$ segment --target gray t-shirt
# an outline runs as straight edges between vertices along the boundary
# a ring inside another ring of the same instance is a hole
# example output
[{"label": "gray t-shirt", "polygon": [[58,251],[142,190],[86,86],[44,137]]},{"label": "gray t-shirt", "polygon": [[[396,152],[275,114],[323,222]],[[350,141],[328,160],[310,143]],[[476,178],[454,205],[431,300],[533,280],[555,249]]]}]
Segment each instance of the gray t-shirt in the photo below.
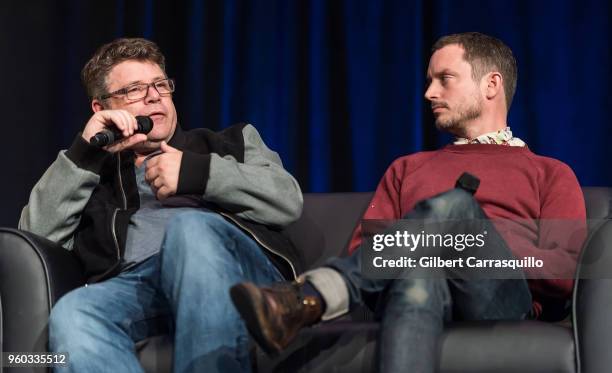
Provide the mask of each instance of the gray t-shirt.
[{"label": "gray t-shirt", "polygon": [[159,252],[165,232],[166,225],[172,217],[178,213],[186,211],[193,210],[193,207],[168,207],[164,205],[156,199],[150,186],[145,180],[146,162],[152,157],[148,157],[140,167],[135,167],[135,172],[137,185],[140,198],[140,209],[132,216],[128,227],[123,267],[127,268],[143,261]]}]

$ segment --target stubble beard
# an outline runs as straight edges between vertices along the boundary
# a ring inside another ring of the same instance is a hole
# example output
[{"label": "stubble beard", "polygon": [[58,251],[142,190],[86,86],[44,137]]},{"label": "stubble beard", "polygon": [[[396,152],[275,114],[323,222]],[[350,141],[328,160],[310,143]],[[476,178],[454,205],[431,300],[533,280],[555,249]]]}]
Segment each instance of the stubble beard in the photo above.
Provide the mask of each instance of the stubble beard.
[{"label": "stubble beard", "polygon": [[462,104],[456,111],[456,113],[446,113],[452,115],[444,117],[440,115],[436,118],[435,123],[437,130],[448,132],[457,136],[465,136],[467,123],[480,117],[482,113],[482,98],[478,96],[474,96],[474,100],[470,103]]}]

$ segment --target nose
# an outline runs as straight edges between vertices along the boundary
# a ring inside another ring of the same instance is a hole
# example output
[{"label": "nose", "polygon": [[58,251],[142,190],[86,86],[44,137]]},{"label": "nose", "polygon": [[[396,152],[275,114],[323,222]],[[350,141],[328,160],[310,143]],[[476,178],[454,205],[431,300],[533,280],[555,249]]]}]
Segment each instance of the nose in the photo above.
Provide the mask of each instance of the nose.
[{"label": "nose", "polygon": [[147,94],[145,97],[145,102],[148,103],[154,103],[159,101],[161,96],[153,84],[150,84],[147,88]]},{"label": "nose", "polygon": [[437,90],[435,86],[435,82],[433,81],[431,82],[430,82],[424,94],[425,99],[432,101],[437,98],[439,98],[439,95]]}]

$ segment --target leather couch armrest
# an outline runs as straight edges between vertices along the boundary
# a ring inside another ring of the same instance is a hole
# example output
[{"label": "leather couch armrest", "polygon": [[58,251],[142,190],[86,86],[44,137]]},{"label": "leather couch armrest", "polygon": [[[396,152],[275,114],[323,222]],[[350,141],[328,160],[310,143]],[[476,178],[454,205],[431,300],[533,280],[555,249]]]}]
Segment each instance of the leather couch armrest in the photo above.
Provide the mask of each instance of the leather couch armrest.
[{"label": "leather couch armrest", "polygon": [[24,352],[31,351],[47,351],[47,322],[51,308],[63,294],[85,283],[84,273],[79,262],[71,252],[52,242],[28,232],[9,228],[0,228],[0,293],[2,321],[0,325],[2,351]]},{"label": "leather couch armrest", "polygon": [[584,373],[592,373],[608,371],[612,365],[612,355],[608,349],[612,342],[612,220],[604,220],[599,228],[594,231],[586,244],[581,256],[575,287],[573,303],[573,320],[577,355],[578,371]]}]

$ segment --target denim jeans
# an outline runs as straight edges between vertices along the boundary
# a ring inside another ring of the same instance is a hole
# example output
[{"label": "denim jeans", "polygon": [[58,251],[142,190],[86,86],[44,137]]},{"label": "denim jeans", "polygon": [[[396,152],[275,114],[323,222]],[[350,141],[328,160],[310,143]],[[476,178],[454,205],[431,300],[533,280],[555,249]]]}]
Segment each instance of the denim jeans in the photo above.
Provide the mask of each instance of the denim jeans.
[{"label": "denim jeans", "polygon": [[[382,323],[378,352],[379,367],[381,372],[412,372],[416,373],[435,372],[438,365],[438,339],[442,333],[445,322],[476,320],[521,320],[531,309],[531,295],[525,279],[486,279],[478,280],[453,277],[445,278],[428,278],[415,271],[413,276],[403,276],[397,279],[375,279],[364,277],[361,268],[361,253],[357,251],[347,258],[332,259],[327,265],[340,273],[345,281],[349,295],[349,309],[365,303],[377,308]],[[486,246],[487,255],[512,258],[512,254],[503,239],[490,222],[472,195],[461,189],[454,189],[418,203],[405,219],[465,220],[473,219],[484,223],[489,233]]]},{"label": "denim jeans", "polygon": [[250,281],[263,285],[281,280],[281,275],[254,241],[242,231],[218,215],[210,212],[192,211],[176,215],[168,224],[160,253],[108,280],[76,289],[63,296],[52,309],[49,322],[50,349],[55,352],[69,352],[68,366],[57,370],[71,372],[142,372],[135,350],[134,343],[147,337],[165,333],[174,333],[174,372],[250,372],[249,340],[246,328],[231,303],[228,288],[239,281]]}]

